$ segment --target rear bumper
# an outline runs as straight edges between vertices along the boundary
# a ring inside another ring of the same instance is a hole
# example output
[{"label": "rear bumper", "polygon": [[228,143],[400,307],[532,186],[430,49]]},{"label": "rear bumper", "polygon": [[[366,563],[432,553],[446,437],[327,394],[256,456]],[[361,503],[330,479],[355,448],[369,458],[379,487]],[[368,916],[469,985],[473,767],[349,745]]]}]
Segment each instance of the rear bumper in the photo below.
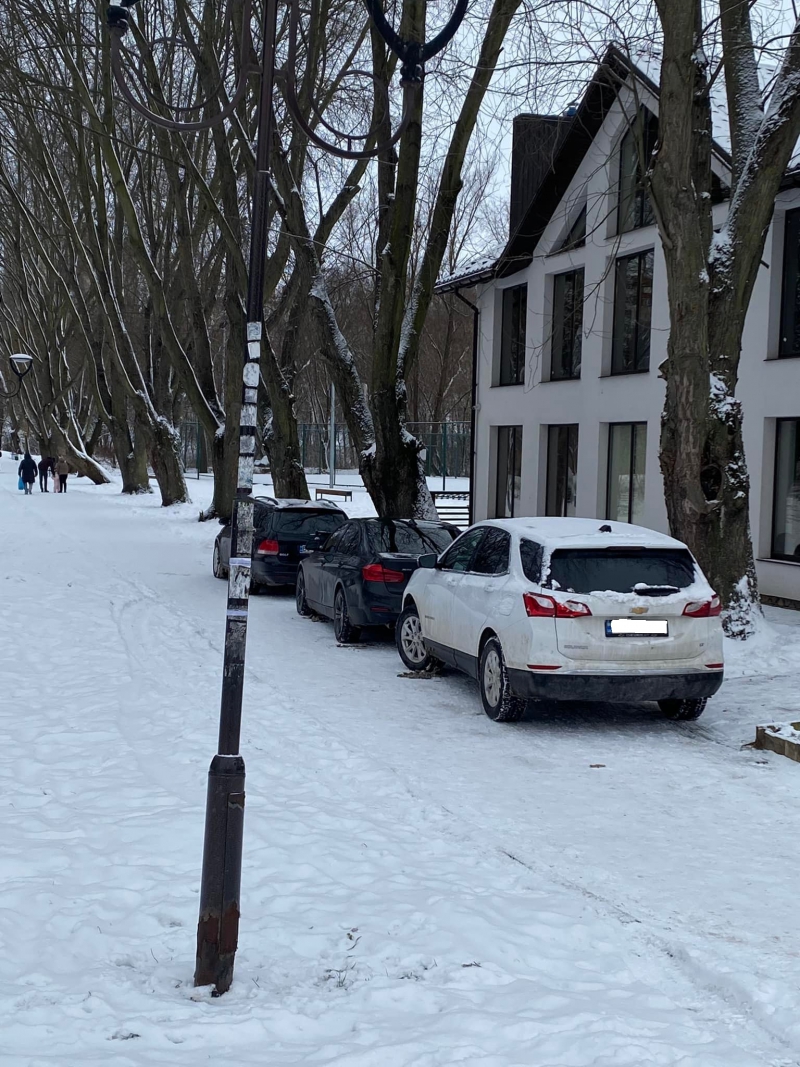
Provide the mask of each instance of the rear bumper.
[{"label": "rear bumper", "polygon": [[295,562],[266,562],[261,559],[254,559],[252,563],[252,580],[256,585],[271,586],[295,586],[299,564]]},{"label": "rear bumper", "polygon": [[724,672],[719,670],[678,674],[662,673],[622,674],[545,673],[508,668],[508,675],[514,695],[530,699],[575,700],[632,703],[670,699],[698,699],[712,696],[721,687]]}]

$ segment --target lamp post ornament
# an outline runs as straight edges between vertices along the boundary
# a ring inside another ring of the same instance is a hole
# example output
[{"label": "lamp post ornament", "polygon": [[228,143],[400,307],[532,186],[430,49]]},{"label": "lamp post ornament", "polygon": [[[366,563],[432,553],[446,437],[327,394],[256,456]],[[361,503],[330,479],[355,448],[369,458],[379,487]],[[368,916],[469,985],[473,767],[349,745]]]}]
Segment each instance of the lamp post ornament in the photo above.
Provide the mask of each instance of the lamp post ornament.
[{"label": "lamp post ornament", "polygon": [[[152,110],[133,93],[125,79],[122,42],[129,26],[130,10],[138,0],[123,0],[107,8],[113,74],[120,91],[132,108],[157,125],[175,131],[196,132],[226,120],[244,98],[251,75],[261,73],[257,118],[256,156],[246,310],[246,348],[243,367],[239,462],[233,510],[218,748],[209,768],[195,976],[195,986],[213,985],[216,996],[227,991],[231,985],[238,938],[244,807],[245,764],[239,751],[253,532],[252,486],[257,427],[256,419],[263,321],[263,291],[268,232],[270,150],[278,0],[263,0],[261,65],[253,66],[250,23],[252,0],[244,0],[239,77],[228,103],[212,116],[184,122]],[[336,140],[326,142],[305,119],[298,104],[295,87],[296,48],[300,22],[299,0],[287,0],[290,16],[287,62],[283,71],[285,101],[295,121],[312,143],[342,158],[374,158],[400,139],[412,115],[414,100],[423,80],[424,64],[449,42],[464,18],[469,0],[457,0],[451,19],[427,44],[403,39],[387,22],[380,0],[363,0],[370,18],[389,48],[400,58],[404,114],[389,142],[366,149],[375,131],[360,134],[338,131],[327,123],[312,103],[314,115]],[[353,70],[349,73],[368,77],[388,102],[388,87],[369,72]],[[173,112],[202,111],[205,102],[190,108],[172,107]],[[311,0],[311,26],[316,25],[316,0]]]},{"label": "lamp post ornament", "polygon": [[27,354],[21,353],[15,353],[9,357],[9,361],[12,371],[18,380],[16,389],[11,394],[0,390],[0,398],[8,400],[13,399],[20,393],[22,386],[22,381],[32,368],[33,364],[33,358]]}]

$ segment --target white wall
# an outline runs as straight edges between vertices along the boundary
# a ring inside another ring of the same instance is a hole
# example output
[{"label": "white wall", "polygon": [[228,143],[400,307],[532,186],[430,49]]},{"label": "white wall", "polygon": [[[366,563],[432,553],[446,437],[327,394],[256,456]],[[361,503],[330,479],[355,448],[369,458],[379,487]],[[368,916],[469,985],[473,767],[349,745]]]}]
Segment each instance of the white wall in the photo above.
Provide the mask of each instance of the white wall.
[{"label": "white wall", "polygon": [[[576,506],[578,516],[605,517],[608,423],[641,421],[647,423],[644,525],[666,531],[667,521],[658,451],[664,384],[657,371],[665,358],[669,323],[664,262],[655,225],[616,236],[617,143],[628,122],[622,100],[613,107],[538,246],[532,265],[516,274],[483,287],[477,298],[480,309],[475,504],[476,520],[494,514],[496,460],[492,428],[516,424],[523,427],[522,482],[518,515],[544,514],[546,431],[548,425],[567,423],[579,424]],[[800,600],[800,564],[765,560],[770,551],[775,418],[800,416],[800,359],[777,360],[783,244],[783,211],[800,205],[800,189],[780,194],[746,323],[737,395],[743,403],[745,452],[751,479],[751,523],[762,594]],[[655,248],[650,366],[649,373],[608,376],[613,312],[613,262],[617,257],[649,248]],[[553,274],[583,265],[585,276],[581,379],[573,381],[547,381]],[[492,370],[499,344],[501,288],[528,283],[525,385],[492,388]],[[559,246],[585,191],[588,205],[586,247],[548,255],[549,248]],[[656,101],[644,101],[656,112]],[[714,210],[724,217],[725,205]]]}]

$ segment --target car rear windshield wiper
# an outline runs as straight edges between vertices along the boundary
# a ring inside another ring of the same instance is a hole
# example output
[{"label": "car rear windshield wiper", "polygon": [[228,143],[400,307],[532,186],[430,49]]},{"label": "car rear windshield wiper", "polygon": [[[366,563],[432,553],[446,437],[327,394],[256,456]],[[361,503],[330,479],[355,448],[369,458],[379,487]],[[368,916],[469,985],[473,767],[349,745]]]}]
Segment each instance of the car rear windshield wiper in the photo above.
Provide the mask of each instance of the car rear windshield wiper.
[{"label": "car rear windshield wiper", "polygon": [[680,588],[672,585],[648,586],[642,584],[638,584],[631,589],[631,592],[639,595],[650,596],[667,596],[680,591]]}]

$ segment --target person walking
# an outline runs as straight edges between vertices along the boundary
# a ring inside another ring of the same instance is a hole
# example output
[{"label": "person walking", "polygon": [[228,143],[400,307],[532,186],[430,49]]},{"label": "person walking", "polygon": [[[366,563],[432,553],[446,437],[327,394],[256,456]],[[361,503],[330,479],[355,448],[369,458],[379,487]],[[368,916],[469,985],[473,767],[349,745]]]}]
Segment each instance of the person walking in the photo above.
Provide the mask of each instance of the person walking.
[{"label": "person walking", "polygon": [[69,466],[66,460],[62,457],[57,461],[56,468],[56,472],[59,478],[59,492],[67,492],[67,482],[69,471]]},{"label": "person walking", "polygon": [[52,459],[49,457],[42,456],[38,464],[40,491],[43,492],[48,492],[48,476],[52,467]]},{"label": "person walking", "polygon": [[18,473],[24,484],[24,490],[26,495],[30,495],[36,479],[37,467],[36,463],[33,459],[28,451],[26,451],[19,466]]}]

